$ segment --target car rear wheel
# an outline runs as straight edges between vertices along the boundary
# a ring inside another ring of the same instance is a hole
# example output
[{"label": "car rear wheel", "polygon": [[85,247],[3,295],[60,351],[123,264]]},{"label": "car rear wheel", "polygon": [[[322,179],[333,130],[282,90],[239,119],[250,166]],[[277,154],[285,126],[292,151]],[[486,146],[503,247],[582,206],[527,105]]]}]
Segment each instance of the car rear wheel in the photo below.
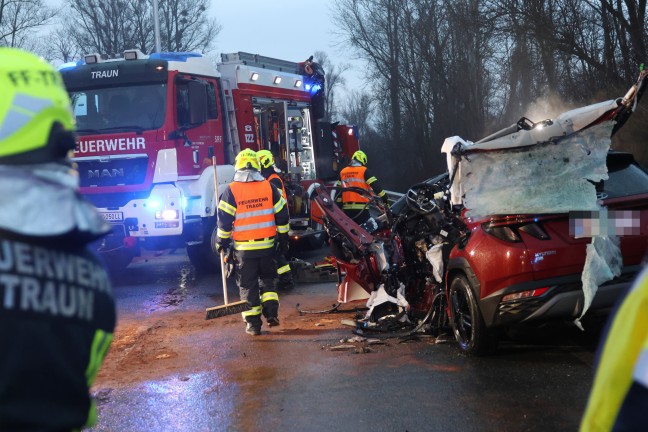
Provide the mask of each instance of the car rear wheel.
[{"label": "car rear wheel", "polygon": [[463,275],[458,275],[452,280],[449,291],[450,313],[450,320],[454,335],[459,345],[460,350],[465,354],[477,356],[492,353],[496,347],[498,340],[494,333],[490,331],[486,327],[483,319],[471,285],[467,278]]}]

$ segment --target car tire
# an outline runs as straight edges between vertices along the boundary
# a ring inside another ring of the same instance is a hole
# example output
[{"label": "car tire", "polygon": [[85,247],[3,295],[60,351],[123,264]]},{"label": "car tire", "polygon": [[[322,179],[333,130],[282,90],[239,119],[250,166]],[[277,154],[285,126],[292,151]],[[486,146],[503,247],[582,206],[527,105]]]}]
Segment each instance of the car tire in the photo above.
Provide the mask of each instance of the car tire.
[{"label": "car tire", "polygon": [[460,351],[465,354],[471,356],[477,356],[491,354],[497,346],[498,339],[495,333],[487,328],[482,317],[474,292],[470,283],[464,275],[458,275],[452,280],[449,291],[450,315],[450,320],[453,332],[459,346]]}]

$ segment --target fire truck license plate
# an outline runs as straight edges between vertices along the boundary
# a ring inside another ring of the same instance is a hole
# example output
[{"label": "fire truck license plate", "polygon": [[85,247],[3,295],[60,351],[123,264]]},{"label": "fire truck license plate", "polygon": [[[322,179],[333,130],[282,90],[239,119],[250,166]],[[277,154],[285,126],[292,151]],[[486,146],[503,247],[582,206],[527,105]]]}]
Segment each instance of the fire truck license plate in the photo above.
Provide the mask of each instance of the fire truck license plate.
[{"label": "fire truck license plate", "polygon": [[106,221],[111,222],[122,222],[123,220],[123,212],[103,212],[101,214]]}]

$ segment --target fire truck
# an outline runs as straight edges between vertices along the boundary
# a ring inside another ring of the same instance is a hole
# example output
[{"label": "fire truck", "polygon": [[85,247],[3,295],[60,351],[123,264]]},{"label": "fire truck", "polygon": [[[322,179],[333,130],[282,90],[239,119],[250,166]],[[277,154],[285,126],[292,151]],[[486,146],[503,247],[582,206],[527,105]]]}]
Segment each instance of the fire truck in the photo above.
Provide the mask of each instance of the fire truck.
[{"label": "fire truck", "polygon": [[317,244],[324,234],[311,219],[306,190],[308,183],[334,181],[343,165],[359,146],[355,127],[330,122],[324,118],[324,70],[311,59],[297,63],[241,52],[221,55],[219,64],[197,53],[154,53],[147,56],[138,50],[126,50],[119,59],[106,59],[98,54],[87,55],[76,63],[62,65],[59,69],[69,92],[77,124],[77,143],[73,159],[78,166],[81,193],[98,208],[114,230],[96,246],[110,264],[121,267],[126,265],[144,249],[151,250],[186,247],[189,259],[199,269],[218,268],[215,249],[217,197],[234,177],[234,156],[243,148],[271,150],[284,178],[291,217],[291,242]]}]

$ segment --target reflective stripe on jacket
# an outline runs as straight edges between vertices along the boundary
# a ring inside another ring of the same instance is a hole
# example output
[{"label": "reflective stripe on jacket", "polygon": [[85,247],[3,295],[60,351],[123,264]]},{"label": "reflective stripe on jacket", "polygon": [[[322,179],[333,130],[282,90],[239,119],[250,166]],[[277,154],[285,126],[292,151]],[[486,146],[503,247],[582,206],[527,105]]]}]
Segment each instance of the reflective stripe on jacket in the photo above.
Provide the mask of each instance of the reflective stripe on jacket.
[{"label": "reflective stripe on jacket", "polygon": [[604,343],[586,410],[580,426],[581,432],[621,430],[645,430],[648,419],[647,405],[648,397],[648,312],[648,267],[640,275],[614,315]]},{"label": "reflective stripe on jacket", "polygon": [[[348,166],[341,170],[340,175],[341,182],[344,187],[357,187],[372,192],[370,185],[365,180],[365,173],[367,168],[364,166]],[[342,205],[343,209],[363,209],[370,199],[355,192],[347,191],[342,192]]]},{"label": "reflective stripe on jacket", "polygon": [[[287,201],[287,194],[284,186],[284,182],[283,181],[279,175],[273,172],[273,173],[268,176],[267,179],[269,181],[276,186],[278,182],[279,186],[280,184],[280,189],[282,193],[282,197]],[[277,180],[275,182],[271,181],[273,180]]]},{"label": "reflective stripe on jacket", "polygon": [[238,249],[240,242],[248,242],[257,240],[263,243],[258,245],[261,248],[273,246],[277,228],[275,222],[272,188],[268,181],[260,181],[247,183],[237,182],[232,182],[230,188],[236,203],[236,213],[233,228],[232,237],[236,243]]}]

